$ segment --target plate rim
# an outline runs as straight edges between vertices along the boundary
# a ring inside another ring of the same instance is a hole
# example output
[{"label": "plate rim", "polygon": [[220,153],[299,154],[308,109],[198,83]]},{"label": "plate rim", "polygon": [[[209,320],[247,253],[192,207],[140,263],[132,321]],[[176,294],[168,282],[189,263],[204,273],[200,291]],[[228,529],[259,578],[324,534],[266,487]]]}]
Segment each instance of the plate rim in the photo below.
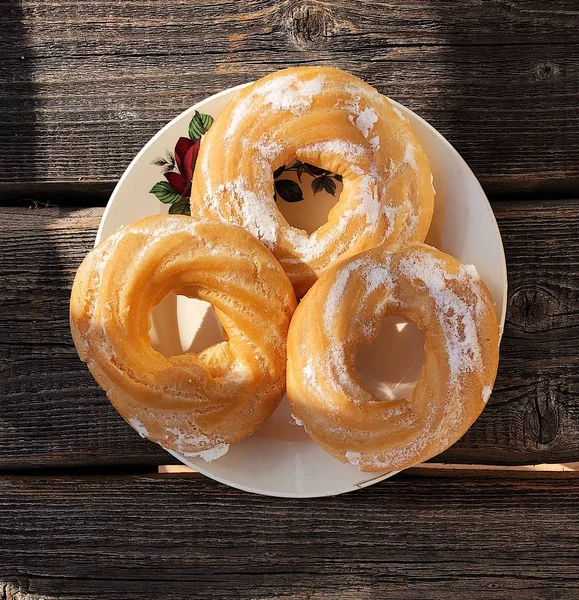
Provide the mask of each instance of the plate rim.
[{"label": "plate rim", "polygon": [[185,457],[173,450],[165,448],[163,449],[194,471],[220,483],[248,493],[258,494],[263,496],[285,498],[315,498],[333,496],[337,496],[364,488],[399,474],[403,470],[397,471],[393,471],[383,474],[378,474],[375,478],[355,484],[347,488],[333,491],[327,491],[315,493],[293,492],[265,492],[260,489],[230,481],[224,478],[209,472],[206,472],[205,468],[192,463]]},{"label": "plate rim", "polygon": [[[478,192],[484,199],[486,203],[485,207],[492,221],[495,235],[495,240],[498,244],[502,267],[503,296],[499,322],[499,345],[502,338],[506,316],[508,293],[508,274],[504,249],[501,233],[494,212],[487,196],[480,182],[467,162],[453,145],[431,124],[412,110],[392,98],[385,96],[391,102],[406,116],[410,115],[433,133],[460,162],[473,182]],[[204,466],[199,466],[191,462],[184,456],[173,450],[164,448],[164,450],[187,466],[207,477],[220,483],[245,492],[271,497],[288,498],[313,498],[335,496],[365,488],[390,478],[402,472],[402,470],[384,473],[368,480],[335,490],[319,492],[282,492],[259,489],[254,487],[237,483],[208,471]],[[205,98],[182,111],[159,130],[145,143],[126,168],[112,191],[100,221],[94,244],[95,246],[100,243],[109,212],[126,179],[133,168],[152,145],[185,116],[195,111],[202,105],[216,100],[251,85],[255,81],[250,81],[223,90]]]}]

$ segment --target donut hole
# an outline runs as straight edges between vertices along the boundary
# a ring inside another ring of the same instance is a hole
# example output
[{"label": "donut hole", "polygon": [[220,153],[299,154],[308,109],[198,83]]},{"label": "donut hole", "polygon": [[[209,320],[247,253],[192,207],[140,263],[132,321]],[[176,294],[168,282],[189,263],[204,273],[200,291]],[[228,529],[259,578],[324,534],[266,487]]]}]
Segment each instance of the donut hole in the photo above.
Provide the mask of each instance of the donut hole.
[{"label": "donut hole", "polygon": [[289,164],[274,171],[275,198],[278,209],[290,225],[311,234],[328,221],[328,215],[330,211],[338,202],[343,186],[340,175],[311,164],[293,161]]},{"label": "donut hole", "polygon": [[152,348],[164,356],[169,357],[186,353],[198,353],[211,346],[225,340],[222,326],[211,304],[203,300],[170,293],[152,310],[150,328],[149,332]]},{"label": "donut hole", "polygon": [[356,370],[358,379],[363,386],[379,400],[385,401],[406,398],[410,396],[420,378],[424,361],[424,350],[425,338],[423,332],[413,324],[397,316],[386,316],[379,333],[372,343],[361,347],[356,357]]}]

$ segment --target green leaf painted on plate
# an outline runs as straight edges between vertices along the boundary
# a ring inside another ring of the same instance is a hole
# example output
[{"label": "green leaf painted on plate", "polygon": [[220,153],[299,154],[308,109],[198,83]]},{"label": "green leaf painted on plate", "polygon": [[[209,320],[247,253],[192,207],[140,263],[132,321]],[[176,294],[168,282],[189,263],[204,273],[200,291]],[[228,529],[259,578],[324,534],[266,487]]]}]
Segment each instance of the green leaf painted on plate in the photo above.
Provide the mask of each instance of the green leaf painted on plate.
[{"label": "green leaf painted on plate", "polygon": [[157,183],[151,188],[150,193],[154,194],[161,203],[168,204],[173,204],[177,202],[181,199],[181,195],[174,191],[171,187],[168,182],[162,181]]},{"label": "green leaf painted on plate", "polygon": [[289,180],[279,180],[275,182],[275,192],[284,200],[291,203],[298,202],[303,200],[303,195],[302,191],[300,187],[296,182]]},{"label": "green leaf painted on plate", "polygon": [[282,165],[276,169],[273,173],[273,178],[276,179],[283,173],[286,169],[285,165]]},{"label": "green leaf painted on plate", "polygon": [[306,173],[313,177],[317,177],[330,174],[330,172],[320,167],[307,163],[303,163],[304,168]]},{"label": "green leaf painted on plate", "polygon": [[175,166],[175,162],[174,155],[170,152],[166,150],[166,157],[157,157],[150,163],[158,167],[161,167],[163,173],[169,172],[173,170]]},{"label": "green leaf painted on plate", "polygon": [[314,194],[316,194],[322,190],[324,190],[333,196],[335,195],[336,185],[334,181],[331,176],[325,174],[320,176],[313,179],[311,184]]},{"label": "green leaf painted on plate", "polygon": [[188,133],[191,140],[196,141],[202,137],[210,128],[214,121],[213,117],[207,114],[201,113],[196,110],[190,122],[189,127]]},{"label": "green leaf painted on plate", "polygon": [[191,212],[190,207],[190,200],[186,197],[179,197],[181,198],[171,205],[169,209],[169,214],[175,214],[186,215],[190,216]]},{"label": "green leaf painted on plate", "polygon": [[300,162],[298,165],[296,170],[298,179],[301,183],[301,177],[305,170],[305,166],[303,162]]}]

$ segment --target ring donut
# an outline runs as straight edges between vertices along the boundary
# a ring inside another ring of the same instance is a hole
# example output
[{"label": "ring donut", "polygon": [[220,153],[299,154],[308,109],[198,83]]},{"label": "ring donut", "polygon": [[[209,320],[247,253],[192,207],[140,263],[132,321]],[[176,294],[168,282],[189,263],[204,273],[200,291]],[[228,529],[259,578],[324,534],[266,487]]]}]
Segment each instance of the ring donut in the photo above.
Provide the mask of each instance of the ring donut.
[{"label": "ring donut", "polygon": [[[285,273],[269,251],[242,228],[220,223],[198,223],[189,217],[158,215],[143,219],[121,229],[90,252],[78,270],[72,290],[70,316],[72,333],[78,353],[120,414],[142,435],[185,456],[200,456],[209,461],[227,452],[228,445],[253,433],[273,412],[284,394],[287,332],[296,301],[292,287]],[[151,311],[170,291],[211,302],[226,334],[226,341],[213,345],[200,353],[166,357],[152,348],[149,333]]]},{"label": "ring donut", "polygon": [[[287,392],[293,415],[319,445],[342,462],[350,462],[363,471],[387,471],[404,469],[440,453],[460,438],[477,418],[488,400],[497,372],[499,333],[492,297],[472,265],[468,266],[430,246],[415,243],[393,252],[378,247],[351,258],[332,268],[312,287],[297,309],[290,327],[288,342]],[[363,388],[356,376],[355,359],[360,346],[374,340],[386,315],[397,315],[419,327],[425,335],[425,357],[421,378],[409,398],[380,401]]]},{"label": "ring donut", "polygon": [[[337,69],[321,67],[300,67],[274,72],[242,90],[217,118],[202,143],[192,184],[191,211],[201,218],[213,218],[243,226],[271,250],[287,273],[298,295],[302,296],[322,272],[338,260],[377,246],[423,241],[428,231],[433,213],[434,191],[428,160],[408,122],[392,102],[356,77]],[[328,221],[311,234],[290,225],[277,208],[274,199],[273,170],[297,159],[342,175],[343,189],[337,203],[330,211]]]}]

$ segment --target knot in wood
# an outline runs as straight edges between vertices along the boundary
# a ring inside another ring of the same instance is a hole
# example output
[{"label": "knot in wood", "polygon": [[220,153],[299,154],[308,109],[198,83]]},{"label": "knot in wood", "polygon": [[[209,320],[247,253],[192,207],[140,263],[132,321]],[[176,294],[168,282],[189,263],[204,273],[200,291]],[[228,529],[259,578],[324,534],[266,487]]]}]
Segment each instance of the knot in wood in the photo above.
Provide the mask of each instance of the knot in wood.
[{"label": "knot in wood", "polygon": [[323,43],[333,30],[334,20],[330,11],[325,7],[313,1],[303,0],[305,1],[292,2],[287,10],[284,21],[285,28],[290,38],[298,48],[310,48]]},{"label": "knot in wood", "polygon": [[549,62],[545,62],[537,65],[534,71],[536,80],[541,80],[558,77],[561,73],[561,68],[557,65],[553,63]]},{"label": "knot in wood", "polygon": [[527,406],[524,422],[526,431],[525,434],[525,445],[535,450],[544,450],[544,447],[551,445],[557,436],[560,426],[560,406],[557,400],[557,390],[547,382],[538,382],[535,400]]},{"label": "knot in wood", "polygon": [[552,298],[550,293],[540,288],[530,287],[524,287],[515,290],[511,295],[508,301],[508,320],[517,325],[531,331],[537,331],[544,330],[549,328]]}]

